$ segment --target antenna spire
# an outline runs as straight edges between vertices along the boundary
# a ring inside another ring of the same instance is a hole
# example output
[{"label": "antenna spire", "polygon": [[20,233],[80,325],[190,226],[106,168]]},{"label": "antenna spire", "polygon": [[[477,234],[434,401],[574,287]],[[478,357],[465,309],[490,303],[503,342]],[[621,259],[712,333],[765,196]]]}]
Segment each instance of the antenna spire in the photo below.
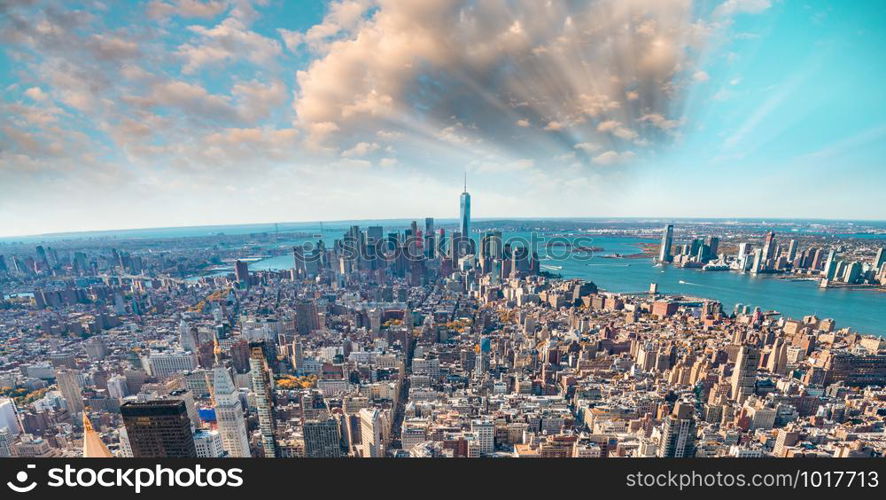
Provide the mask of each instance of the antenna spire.
[{"label": "antenna spire", "polygon": [[464,175],[464,192],[467,192],[466,186],[466,182],[467,174],[465,170]]}]

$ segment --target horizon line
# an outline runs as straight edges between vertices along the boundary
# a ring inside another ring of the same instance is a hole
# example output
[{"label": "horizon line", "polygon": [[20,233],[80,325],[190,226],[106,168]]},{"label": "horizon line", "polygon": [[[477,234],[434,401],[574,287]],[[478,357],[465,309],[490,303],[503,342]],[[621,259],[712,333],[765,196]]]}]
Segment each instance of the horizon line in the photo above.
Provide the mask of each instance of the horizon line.
[{"label": "horizon line", "polygon": [[[886,219],[873,219],[859,218],[855,219],[837,218],[793,217],[769,217],[749,216],[727,217],[677,216],[543,216],[539,217],[523,216],[472,217],[471,221],[519,221],[572,220],[578,221],[587,220],[638,220],[659,221],[757,221],[761,222],[774,221],[808,221],[886,223]],[[24,238],[28,239],[69,236],[88,233],[112,233],[134,231],[163,230],[175,230],[195,228],[213,228],[283,224],[340,223],[379,221],[419,221],[427,217],[406,217],[404,218],[366,218],[322,220],[317,219],[261,222],[241,222],[214,224],[191,224],[168,226],[145,226],[122,228],[100,229],[81,229],[41,233],[0,235],[0,240],[12,240],[16,238]],[[458,217],[433,218],[443,221],[450,220],[458,222]]]}]

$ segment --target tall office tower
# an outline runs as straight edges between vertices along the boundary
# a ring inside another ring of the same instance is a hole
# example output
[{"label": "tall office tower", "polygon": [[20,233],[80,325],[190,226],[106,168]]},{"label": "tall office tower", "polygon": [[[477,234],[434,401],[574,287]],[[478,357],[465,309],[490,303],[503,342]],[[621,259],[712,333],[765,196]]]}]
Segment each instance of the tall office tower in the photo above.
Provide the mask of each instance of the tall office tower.
[{"label": "tall office tower", "polygon": [[449,249],[449,253],[448,257],[454,262],[457,262],[458,258],[461,256],[460,251],[463,246],[462,234],[458,231],[453,231],[450,238]]},{"label": "tall office tower", "polygon": [[465,181],[464,190],[461,194],[460,199],[460,232],[464,238],[469,239],[470,237],[470,222],[471,198],[466,188],[466,174],[465,177]]},{"label": "tall office tower", "polygon": [[483,419],[481,420],[473,420],[471,424],[471,429],[477,439],[479,453],[485,455],[490,454],[495,451],[494,443],[495,429],[494,423],[489,420]]},{"label": "tall office tower", "polygon": [[238,259],[235,263],[235,277],[237,282],[240,283],[243,288],[249,288],[249,279],[248,264],[245,262]]},{"label": "tall office tower", "polygon": [[213,371],[213,397],[215,404],[215,411],[218,430],[221,435],[223,446],[230,457],[251,457],[247,431],[241,402],[237,391],[227,370],[222,367],[215,367]]},{"label": "tall office tower", "polygon": [[427,217],[425,220],[425,225],[424,236],[425,240],[424,244],[425,256],[429,259],[435,259],[437,254],[436,249],[435,223],[433,217]]},{"label": "tall office tower", "polygon": [[719,238],[715,236],[709,236],[706,243],[705,247],[706,259],[709,260],[715,259],[718,257],[719,243]]},{"label": "tall office tower", "polygon": [[109,458],[113,457],[99,435],[94,429],[91,422],[85,412],[83,418],[84,437],[83,439],[82,456],[85,458]]},{"label": "tall office tower", "polygon": [[192,330],[190,326],[184,318],[182,318],[179,325],[179,343],[183,350],[192,352],[196,351],[198,342],[196,334],[196,331]]},{"label": "tall office tower", "polygon": [[366,231],[366,235],[367,243],[372,244],[376,244],[384,239],[384,230],[382,226],[369,226]]},{"label": "tall office tower", "polygon": [[304,422],[303,429],[305,448],[305,456],[308,458],[339,458],[344,455],[342,450],[340,428],[338,420],[331,417],[308,420]]},{"label": "tall office tower", "polygon": [[793,262],[796,257],[797,251],[797,241],[793,239],[790,240],[787,254],[787,258],[789,262]]},{"label": "tall office tower", "polygon": [[745,256],[749,254],[750,246],[748,243],[744,242],[739,244],[739,247],[737,256],[737,260],[740,262],[744,261]]},{"label": "tall office tower", "polygon": [[133,458],[189,458],[196,457],[196,449],[191,429],[191,423],[184,400],[163,399],[143,402],[125,402],[120,408]]},{"label": "tall office tower", "polygon": [[760,353],[758,349],[752,346],[746,345],[742,345],[739,351],[733,371],[731,382],[731,395],[732,399],[739,403],[743,403],[746,398],[755,393],[756,379],[756,371],[760,361]]},{"label": "tall office tower", "polygon": [[304,374],[304,348],[302,343],[300,339],[296,338],[293,342],[292,347],[292,353],[291,360],[293,367],[298,374]]},{"label": "tall office tower", "polygon": [[756,248],[753,252],[753,259],[751,269],[752,274],[756,274],[760,272],[763,268],[763,263],[764,261],[762,257],[763,250],[760,248]]},{"label": "tall office tower", "polygon": [[481,240],[480,251],[480,259],[500,259],[502,256],[502,231],[490,231],[485,233]]},{"label": "tall office tower", "polygon": [[302,335],[306,335],[315,330],[320,329],[320,318],[314,301],[301,300],[295,304],[295,324],[296,332]]},{"label": "tall office tower", "polygon": [[787,350],[789,346],[783,338],[777,338],[773,344],[767,360],[767,370],[774,374],[781,374],[785,373],[787,362]]},{"label": "tall office tower", "polygon": [[663,263],[672,261],[671,248],[673,241],[673,225],[670,224],[664,227],[658,260]]},{"label": "tall office tower", "polygon": [[385,455],[385,433],[384,431],[386,420],[380,409],[374,408],[361,408],[358,413],[360,421],[361,450],[363,458],[383,458]]},{"label": "tall office tower", "polygon": [[693,415],[693,406],[690,402],[681,401],[675,404],[673,412],[664,419],[663,428],[658,450],[657,457],[678,458],[694,457],[695,453],[696,425]]},{"label": "tall office tower", "polygon": [[271,374],[264,354],[263,343],[252,343],[250,347],[250,372],[259,422],[262,448],[266,458],[277,458],[277,448],[275,438],[275,430],[276,424],[274,419],[271,380]]},{"label": "tall office tower", "polygon": [[831,280],[835,278],[836,270],[837,269],[836,252],[834,249],[830,249],[823,270],[823,277],[828,280]]},{"label": "tall office tower", "polygon": [[877,252],[873,262],[873,267],[875,271],[880,269],[880,268],[886,260],[886,247],[880,247]]},{"label": "tall office tower", "polygon": [[762,263],[764,267],[769,267],[769,260],[775,258],[775,235],[774,231],[769,231],[766,235],[763,246],[762,257]]},{"label": "tall office tower", "polygon": [[68,409],[72,416],[79,415],[84,409],[84,404],[81,392],[82,388],[79,379],[80,371],[62,368],[57,370],[55,374],[58,387],[67,405]]}]

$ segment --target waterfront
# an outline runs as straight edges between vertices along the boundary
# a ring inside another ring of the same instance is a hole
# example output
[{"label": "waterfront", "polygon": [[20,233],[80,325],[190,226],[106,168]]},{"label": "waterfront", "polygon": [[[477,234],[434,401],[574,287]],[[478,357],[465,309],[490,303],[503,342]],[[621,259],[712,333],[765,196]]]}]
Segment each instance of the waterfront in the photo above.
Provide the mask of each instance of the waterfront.
[{"label": "waterfront", "polygon": [[[743,274],[727,271],[717,272],[678,268],[673,266],[655,267],[649,258],[608,258],[614,254],[628,255],[639,253],[641,244],[657,241],[652,239],[592,236],[590,241],[596,246],[602,247],[603,251],[591,257],[571,256],[564,259],[542,259],[543,270],[559,274],[566,278],[578,278],[592,281],[606,291],[627,293],[647,291],[651,282],[658,282],[659,292],[667,294],[682,294],[719,300],[729,313],[737,303],[759,307],[764,310],[776,310],[789,317],[798,318],[813,314],[821,318],[835,318],[838,328],[850,327],[862,333],[886,336],[886,294],[872,290],[820,289],[815,281],[800,281],[781,279],[772,276]],[[292,254],[285,254],[250,263],[250,270],[281,270],[293,267]],[[505,234],[504,239],[527,238],[525,233]],[[340,233],[330,231],[325,237],[341,237]]]}]

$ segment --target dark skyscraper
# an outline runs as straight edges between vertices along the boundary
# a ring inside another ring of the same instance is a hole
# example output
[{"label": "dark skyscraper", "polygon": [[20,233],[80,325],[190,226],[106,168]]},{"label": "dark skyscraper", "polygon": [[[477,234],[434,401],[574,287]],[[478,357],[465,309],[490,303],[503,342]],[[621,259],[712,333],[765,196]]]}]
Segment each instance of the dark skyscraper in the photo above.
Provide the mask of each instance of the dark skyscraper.
[{"label": "dark skyscraper", "polygon": [[126,402],[120,408],[134,458],[183,458],[196,457],[196,450],[191,429],[191,423],[183,400],[156,400],[144,402]]},{"label": "dark skyscraper", "polygon": [[466,239],[470,238],[470,222],[471,198],[466,188],[466,175],[464,189],[460,197],[460,232]]},{"label": "dark skyscraper", "polygon": [[237,260],[235,263],[235,277],[237,281],[243,285],[243,287],[248,288],[249,284],[248,264],[243,261]]},{"label": "dark skyscraper", "polygon": [[671,253],[671,248],[673,240],[673,225],[667,225],[664,229],[660,249],[658,261],[663,263],[672,261]]}]

